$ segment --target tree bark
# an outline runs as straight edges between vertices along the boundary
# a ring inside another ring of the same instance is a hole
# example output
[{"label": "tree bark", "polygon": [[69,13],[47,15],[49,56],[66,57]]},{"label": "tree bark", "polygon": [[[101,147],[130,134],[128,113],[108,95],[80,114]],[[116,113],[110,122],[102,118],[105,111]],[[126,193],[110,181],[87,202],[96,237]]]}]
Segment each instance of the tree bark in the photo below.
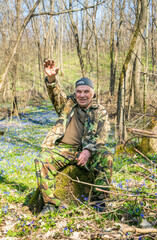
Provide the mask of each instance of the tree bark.
[{"label": "tree bark", "polygon": [[[14,58],[12,70],[12,97],[11,110],[12,114],[19,116],[18,115],[18,102],[16,94],[16,88],[18,76],[18,67],[19,55],[19,51],[18,49]],[[18,36],[20,28],[20,10],[21,0],[16,0],[16,8],[17,24],[17,36]]]},{"label": "tree bark", "polygon": [[25,17],[24,22],[21,27],[17,38],[14,46],[5,67],[2,73],[2,75],[0,81],[0,92],[2,92],[8,72],[10,65],[16,53],[17,49],[17,48],[22,37],[24,32],[25,28],[30,20],[32,16],[32,15],[37,7],[41,1],[42,0],[37,0],[33,7],[30,11],[26,18]]},{"label": "tree bark", "polygon": [[141,98],[140,80],[141,78],[141,56],[142,42],[142,38],[141,41],[139,43],[137,53],[134,64],[135,66],[133,76],[134,76],[133,78],[134,94],[134,105],[136,109],[140,109],[142,105]]},{"label": "tree bark", "polygon": [[147,98],[147,93],[148,77],[147,73],[148,71],[148,63],[149,65],[148,60],[149,56],[148,55],[148,33],[149,17],[149,1],[147,0],[147,9],[146,13],[147,11],[146,20],[146,27],[145,42],[145,72],[146,74],[144,76],[144,83],[143,98],[143,111],[144,115],[146,112],[147,104],[146,106]]},{"label": "tree bark", "polygon": [[97,7],[94,12],[93,10],[93,16],[92,20],[93,24],[93,28],[95,40],[96,54],[96,64],[97,80],[97,85],[96,83],[97,87],[97,100],[99,104],[99,93],[100,89],[99,88],[100,84],[99,73],[99,46],[98,37],[96,25],[96,21]]},{"label": "tree bark", "polygon": [[[73,18],[72,13],[69,13],[69,15],[72,27],[73,33],[74,36],[77,49],[77,52],[80,64],[82,75],[84,78],[85,74],[84,63],[83,59],[82,52],[79,40],[79,37],[78,30]],[[72,0],[69,0],[69,8],[71,11],[72,5]]]},{"label": "tree bark", "polygon": [[115,0],[112,0],[111,13],[111,26],[110,41],[110,92],[112,96],[114,94],[115,78],[114,63],[114,59],[115,43],[115,36],[114,38],[115,30],[114,16],[115,14],[114,15],[115,7]]},{"label": "tree bark", "polygon": [[125,137],[124,127],[125,125],[125,87],[126,73],[129,67],[129,63],[131,62],[132,58],[133,55],[134,57],[134,52],[136,52],[140,38],[140,34],[142,34],[145,28],[145,21],[147,5],[147,0],[139,0],[138,3],[138,9],[140,9],[140,13],[138,16],[138,10],[137,13],[135,24],[135,30],[126,58],[122,68],[119,80],[118,98],[117,109],[117,122],[118,130],[120,137],[124,139]]}]

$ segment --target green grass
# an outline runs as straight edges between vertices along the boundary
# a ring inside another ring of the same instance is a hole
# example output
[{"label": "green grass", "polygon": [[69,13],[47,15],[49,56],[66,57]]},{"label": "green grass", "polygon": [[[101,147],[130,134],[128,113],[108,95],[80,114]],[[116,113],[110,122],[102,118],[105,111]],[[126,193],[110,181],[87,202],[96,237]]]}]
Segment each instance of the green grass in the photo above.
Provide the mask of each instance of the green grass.
[{"label": "green grass", "polygon": [[[143,218],[146,218],[152,225],[155,220],[155,216],[148,213],[153,213],[157,207],[155,202],[150,199],[156,199],[156,180],[154,176],[157,170],[145,159],[139,155],[126,152],[116,157],[114,162],[113,171],[113,191],[111,199],[106,202],[108,213],[101,214],[89,205],[88,199],[84,198],[82,204],[78,201],[78,205],[71,204],[68,209],[60,213],[56,212],[41,218],[31,213],[27,207],[30,194],[34,192],[37,186],[36,179],[34,161],[35,158],[41,150],[40,145],[46,135],[51,128],[56,119],[56,115],[50,103],[44,102],[42,106],[38,107],[28,106],[20,116],[20,120],[14,117],[10,120],[9,118],[0,122],[0,126],[5,132],[4,136],[0,136],[0,195],[1,199],[0,204],[0,228],[3,229],[3,236],[22,238],[32,235],[32,239],[37,239],[38,232],[43,235],[50,231],[54,238],[62,239],[63,236],[67,237],[71,236],[75,233],[79,233],[83,232],[85,236],[99,232],[103,232],[102,229],[110,226],[112,221],[119,222],[124,218],[126,223],[132,225],[139,226]],[[114,139],[109,138],[108,147],[114,150],[116,144]],[[148,155],[149,159],[156,164],[157,162],[157,155]],[[137,163],[142,165],[149,170],[152,174],[136,165]],[[12,227],[7,227],[4,231],[4,225],[9,226],[9,220],[12,224]],[[119,195],[114,195],[116,191]],[[100,208],[97,205],[97,210]],[[61,221],[62,225],[59,225]]]}]

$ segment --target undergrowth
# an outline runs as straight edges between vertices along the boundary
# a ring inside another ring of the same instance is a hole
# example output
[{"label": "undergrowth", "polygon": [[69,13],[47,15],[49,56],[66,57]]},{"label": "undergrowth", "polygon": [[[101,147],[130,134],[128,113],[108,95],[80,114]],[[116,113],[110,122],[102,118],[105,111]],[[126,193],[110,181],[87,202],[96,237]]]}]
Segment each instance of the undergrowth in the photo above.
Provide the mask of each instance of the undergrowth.
[{"label": "undergrowth", "polygon": [[[106,201],[106,211],[103,213],[99,211],[99,205],[92,207],[88,199],[84,197],[82,203],[79,199],[77,205],[72,204],[67,208],[60,212],[53,212],[44,217],[40,217],[30,212],[27,206],[29,194],[35,191],[37,185],[35,172],[34,159],[39,153],[41,149],[40,145],[46,135],[55,121],[57,117],[54,111],[49,103],[43,103],[42,107],[29,107],[20,111],[19,118],[15,117],[4,119],[0,121],[0,128],[4,131],[4,135],[0,137],[0,196],[1,200],[0,205],[0,227],[2,232],[0,237],[20,238],[27,239],[27,236],[32,236],[31,239],[40,239],[40,236],[49,236],[49,231],[54,239],[68,238],[70,235],[76,238],[83,236],[91,236],[85,239],[92,239],[93,234],[97,234],[95,239],[102,239],[105,227],[111,228],[116,221],[118,224],[123,223],[139,227],[143,220],[147,220],[152,227],[156,227],[156,208],[157,190],[156,173],[157,155],[148,155],[149,160],[136,153],[130,153],[126,150],[123,154],[119,154],[115,157],[113,169],[113,175],[112,186],[110,196]],[[116,144],[112,132],[107,145],[114,153]],[[117,224],[115,229],[118,231],[119,227]]]}]

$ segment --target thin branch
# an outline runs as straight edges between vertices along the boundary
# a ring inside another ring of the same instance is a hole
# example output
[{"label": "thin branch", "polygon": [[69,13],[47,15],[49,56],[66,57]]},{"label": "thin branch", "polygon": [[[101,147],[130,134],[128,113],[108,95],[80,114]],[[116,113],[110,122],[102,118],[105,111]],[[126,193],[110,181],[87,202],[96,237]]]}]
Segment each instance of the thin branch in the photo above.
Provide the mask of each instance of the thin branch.
[{"label": "thin branch", "polygon": [[19,32],[17,39],[16,39],[14,47],[13,46],[12,51],[9,57],[7,64],[6,64],[4,69],[2,73],[2,75],[0,79],[0,91],[1,93],[4,86],[7,74],[8,74],[9,68],[13,59],[15,55],[20,41],[23,35],[25,29],[32,16],[33,13],[41,1],[42,0],[37,0],[36,2],[24,20],[24,21]]},{"label": "thin branch", "polygon": [[143,75],[156,76],[157,76],[157,74],[144,72],[141,72],[142,76]]},{"label": "thin branch", "polygon": [[101,1],[101,2],[94,5],[78,9],[65,10],[60,12],[56,12],[52,13],[48,12],[44,12],[33,14],[32,13],[32,17],[34,17],[42,15],[46,15],[55,16],[68,13],[76,12],[85,10],[93,8],[106,2],[106,0],[105,1]]},{"label": "thin branch", "polygon": [[151,131],[138,129],[132,128],[127,128],[127,131],[131,133],[142,137],[157,138],[157,131]]},{"label": "thin branch", "polygon": [[147,160],[153,165],[155,166],[157,165],[153,162],[146,156],[138,150],[139,149],[134,148],[135,151]]},{"label": "thin branch", "polygon": [[[96,189],[96,190],[102,192],[106,193],[110,193],[114,195],[117,195],[131,197],[136,197],[145,198],[145,195],[134,195],[126,194],[119,192],[120,193],[117,192],[109,191],[97,188]],[[148,200],[157,201],[157,197],[156,199],[148,198],[147,197]],[[152,194],[151,194],[149,195],[156,196]]]},{"label": "thin branch", "polygon": [[[153,117],[157,117],[156,115],[146,114],[141,113],[137,113],[133,112],[133,114],[143,116],[143,117],[146,116]],[[156,109],[157,109],[157,108],[153,107]],[[151,105],[150,104],[150,106],[151,106]]]},{"label": "thin branch", "polygon": [[[90,186],[102,188],[110,188],[114,189],[111,191],[102,190],[102,191],[107,192],[114,194],[115,192],[113,192],[113,190],[117,190],[117,191],[120,190],[122,192],[127,192],[125,191],[129,192],[133,194],[134,193],[136,193],[136,191],[131,191],[123,189],[119,189],[113,186],[111,186],[97,185],[81,181],[77,178],[77,180],[72,178],[68,175],[62,172],[56,170],[57,173],[65,176],[71,180],[73,182],[74,182]],[[155,195],[150,193],[142,192],[143,193],[147,194],[145,195],[137,195],[139,197],[146,197],[146,195],[149,196],[157,196]],[[126,195],[129,196],[135,197],[136,196],[135,194],[133,195]],[[121,192],[120,195],[123,195]],[[117,192],[116,193],[118,194],[119,195]]]},{"label": "thin branch", "polygon": [[128,233],[126,232],[140,233],[146,234],[147,233],[157,233],[157,229],[153,228],[148,228],[144,229],[132,227],[128,227],[120,229],[123,231],[121,232]]}]

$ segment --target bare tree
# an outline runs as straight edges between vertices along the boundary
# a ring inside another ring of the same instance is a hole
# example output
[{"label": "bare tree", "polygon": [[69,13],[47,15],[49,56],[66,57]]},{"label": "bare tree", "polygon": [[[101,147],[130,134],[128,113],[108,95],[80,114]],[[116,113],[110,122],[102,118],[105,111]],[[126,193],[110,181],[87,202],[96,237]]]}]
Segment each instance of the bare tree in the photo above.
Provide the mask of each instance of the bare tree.
[{"label": "bare tree", "polygon": [[[17,50],[17,51],[14,58],[12,69],[11,74],[12,72],[12,105],[11,110],[13,114],[18,115],[18,105],[16,93],[16,87],[18,76],[18,68],[19,54],[19,50]],[[16,3],[16,8],[17,24],[17,36],[18,38],[20,27],[20,10],[21,0],[16,0],[15,5]]]},{"label": "bare tree", "polygon": [[145,41],[145,68],[144,83],[143,98],[143,112],[146,113],[146,108],[147,108],[146,104],[147,98],[147,89],[148,81],[148,77],[147,75],[149,62],[148,61],[149,56],[148,55],[148,32],[149,16],[149,1],[147,0],[146,16],[146,26]]},{"label": "bare tree", "polygon": [[[70,21],[71,21],[71,25],[73,33],[74,36],[77,49],[77,53],[79,58],[80,64],[82,75],[83,76],[85,75],[84,62],[82,52],[80,43],[78,30],[72,15],[72,13],[69,13]],[[73,9],[72,8],[72,0],[69,0],[69,10]]]},{"label": "bare tree", "polygon": [[115,26],[115,18],[114,20],[115,16],[114,12],[115,10],[115,0],[112,0],[111,7],[111,26],[110,43],[110,92],[112,96],[114,94],[115,78],[115,73],[114,60],[115,44],[115,38],[114,36],[115,28],[114,24]]},{"label": "bare tree", "polygon": [[[137,52],[138,45],[140,40],[141,34],[143,34],[143,33],[145,29],[145,23],[147,4],[147,0],[138,0],[137,3],[137,12],[135,24],[135,29],[127,55],[124,63],[122,69],[119,80],[118,98],[117,109],[117,121],[118,131],[122,139],[125,139],[126,135],[125,128],[125,101],[126,79],[126,74],[129,69],[132,58],[135,57],[134,53]],[[140,12],[139,10],[140,8]],[[139,11],[139,15],[138,13]]]},{"label": "bare tree", "polygon": [[3,87],[5,83],[6,77],[7,74],[11,63],[16,53],[17,49],[18,46],[24,32],[26,26],[30,20],[32,16],[33,13],[41,1],[42,0],[37,0],[33,7],[30,11],[26,18],[25,18],[23,23],[19,31],[19,33],[14,46],[11,53],[9,57],[9,59],[3,71],[2,76],[0,80],[0,92],[2,92]]}]

